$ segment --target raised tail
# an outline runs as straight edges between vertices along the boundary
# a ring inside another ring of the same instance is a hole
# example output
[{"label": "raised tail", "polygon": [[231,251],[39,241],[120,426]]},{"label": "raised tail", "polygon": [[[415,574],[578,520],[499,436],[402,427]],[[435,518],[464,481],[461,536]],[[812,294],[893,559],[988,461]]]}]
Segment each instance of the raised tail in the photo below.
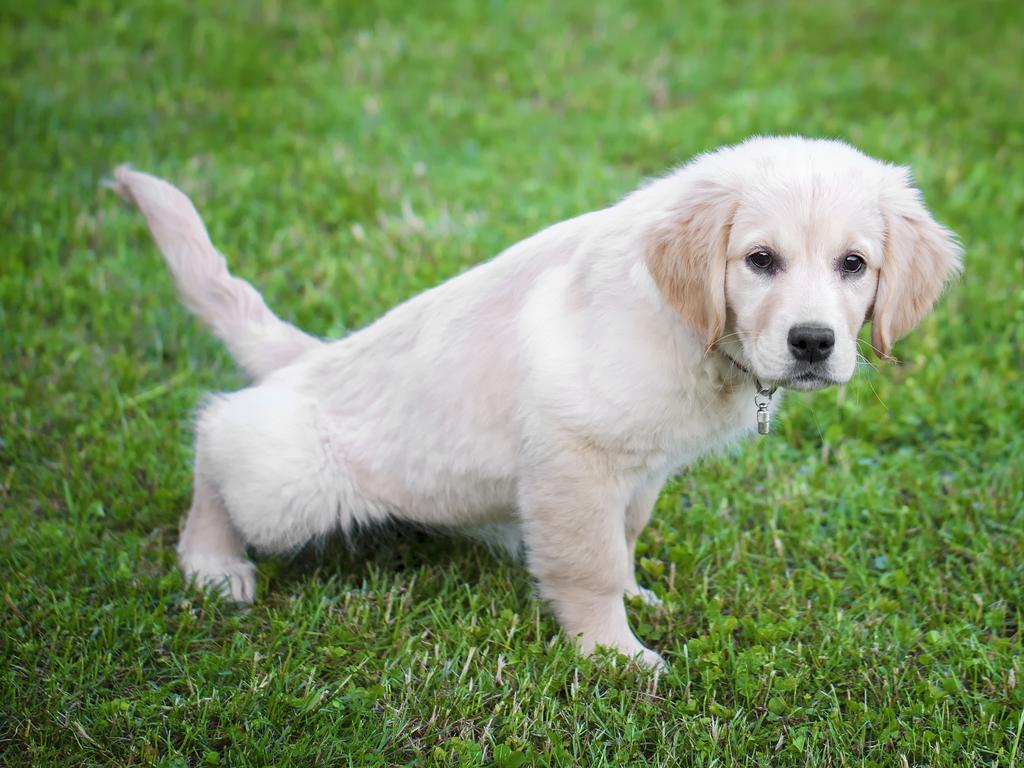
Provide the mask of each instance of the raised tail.
[{"label": "raised tail", "polygon": [[110,186],[124,199],[136,205],[146,219],[149,228],[173,276],[183,303],[214,332],[244,370],[256,379],[260,379],[323,343],[280,319],[269,310],[260,294],[248,283],[230,274],[224,258],[212,244],[202,220],[188,197],[175,187],[163,180],[122,165],[115,169],[114,180]]}]

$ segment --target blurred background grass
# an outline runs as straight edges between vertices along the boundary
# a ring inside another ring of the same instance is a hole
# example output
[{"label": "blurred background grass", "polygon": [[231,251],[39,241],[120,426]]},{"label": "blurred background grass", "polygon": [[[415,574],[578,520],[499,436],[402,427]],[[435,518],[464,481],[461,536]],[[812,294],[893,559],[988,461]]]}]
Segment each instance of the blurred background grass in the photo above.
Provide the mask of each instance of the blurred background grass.
[{"label": "blurred background grass", "polygon": [[[1020,3],[534,3],[182,3],[151,1],[7,4],[0,8],[0,334],[0,590],[4,668],[0,694],[0,755],[7,764],[489,764],[1008,765],[1021,760],[1022,450],[1024,135],[1019,104],[1024,44]],[[469,544],[398,533],[367,544],[355,559],[340,549],[261,563],[261,601],[248,613],[190,595],[173,571],[175,528],[189,497],[190,417],[203,392],[243,385],[225,353],[181,308],[141,222],[98,184],[122,160],[173,179],[192,195],[233,268],[259,286],[274,309],[316,334],[339,335],[550,223],[614,201],[650,175],[754,132],[840,137],[885,160],[911,165],[935,216],[958,232],[966,246],[966,273],[929,320],[896,349],[905,364],[866,370],[846,389],[788,398],[778,434],[701,464],[667,487],[641,548],[648,584],[665,599],[664,612],[633,606],[633,624],[673,665],[658,681],[578,660],[534,598],[525,572]]]}]

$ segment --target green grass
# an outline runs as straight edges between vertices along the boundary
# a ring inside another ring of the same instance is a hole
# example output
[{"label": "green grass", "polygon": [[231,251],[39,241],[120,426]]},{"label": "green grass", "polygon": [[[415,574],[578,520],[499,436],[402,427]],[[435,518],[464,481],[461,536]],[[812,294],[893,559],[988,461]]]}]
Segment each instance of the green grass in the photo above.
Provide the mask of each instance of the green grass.
[{"label": "green grass", "polygon": [[[330,4],[133,2],[5,3],[0,13],[0,353],[0,763],[7,765],[661,765],[1024,766],[1022,636],[1024,604],[1024,300],[1020,224],[1024,216],[1024,146],[1019,87],[1024,50],[1018,2],[688,3],[655,5],[568,3],[354,3],[342,12]],[[865,371],[845,389],[788,398],[775,435],[698,465],[667,487],[641,546],[646,582],[665,600],[664,610],[632,606],[632,623],[672,664],[660,677],[577,658],[539,602],[526,572],[472,544],[398,531],[364,543],[355,557],[338,545],[289,560],[261,560],[258,604],[246,612],[186,590],[174,567],[176,527],[190,496],[190,418],[204,392],[243,385],[225,352],[181,308],[140,218],[98,185],[118,161],[171,177],[193,196],[236,272],[252,279],[280,313],[315,333],[338,335],[550,223],[614,201],[644,179],[699,152],[759,132],[838,136],[883,159],[912,164],[931,208],[966,244],[966,274],[927,321],[896,349],[904,364]]]}]

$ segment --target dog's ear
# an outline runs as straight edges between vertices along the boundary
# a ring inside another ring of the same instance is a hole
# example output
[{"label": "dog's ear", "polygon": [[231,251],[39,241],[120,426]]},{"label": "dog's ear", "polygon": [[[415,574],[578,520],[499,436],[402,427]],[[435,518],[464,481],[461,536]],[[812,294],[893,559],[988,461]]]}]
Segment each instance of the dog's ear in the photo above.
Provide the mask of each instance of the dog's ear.
[{"label": "dog's ear", "polygon": [[935,221],[924,205],[920,191],[913,186],[909,168],[892,168],[892,177],[882,192],[880,202],[886,229],[885,247],[872,314],[872,345],[880,358],[891,359],[892,345],[919,323],[932,307],[948,281],[961,271],[961,249],[953,233]]},{"label": "dog's ear", "polygon": [[706,347],[711,349],[723,333],[726,320],[726,302],[725,289],[726,255],[732,220],[737,207],[731,190],[708,179],[695,179],[686,189],[681,199],[661,214],[649,233],[646,255],[648,269],[665,300],[676,309],[705,341]]}]

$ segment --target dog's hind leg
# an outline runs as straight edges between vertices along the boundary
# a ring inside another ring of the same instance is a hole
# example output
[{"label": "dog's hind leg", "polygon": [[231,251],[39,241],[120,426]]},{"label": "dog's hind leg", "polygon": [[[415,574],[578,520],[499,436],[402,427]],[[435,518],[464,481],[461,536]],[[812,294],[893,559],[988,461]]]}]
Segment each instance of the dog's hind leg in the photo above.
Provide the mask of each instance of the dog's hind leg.
[{"label": "dog's hind leg", "polygon": [[195,582],[196,586],[217,591],[225,597],[243,603],[251,603],[255,595],[255,565],[245,557],[245,544],[232,523],[224,503],[210,482],[203,474],[202,456],[197,452],[194,495],[192,505],[183,526],[178,546],[179,565],[186,579]]}]

